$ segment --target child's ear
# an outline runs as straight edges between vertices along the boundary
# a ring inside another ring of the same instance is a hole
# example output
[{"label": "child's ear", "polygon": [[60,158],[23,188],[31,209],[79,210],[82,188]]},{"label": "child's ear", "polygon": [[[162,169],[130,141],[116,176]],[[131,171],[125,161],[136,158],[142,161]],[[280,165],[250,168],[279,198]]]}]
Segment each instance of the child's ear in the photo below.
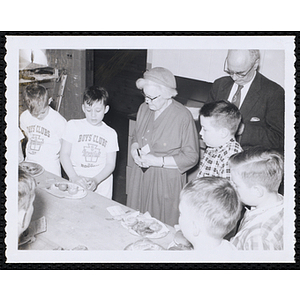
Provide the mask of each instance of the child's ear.
[{"label": "child's ear", "polygon": [[82,106],[82,110],[85,114],[85,107],[83,103]]},{"label": "child's ear", "polygon": [[198,222],[193,221],[192,225],[193,227],[193,234],[194,236],[198,236],[200,233],[201,232],[200,227]]},{"label": "child's ear", "polygon": [[221,132],[222,138],[226,138],[230,133],[228,129],[223,127],[222,129],[221,127]]},{"label": "child's ear", "polygon": [[110,109],[109,105],[106,105],[104,113],[105,115],[109,110]]},{"label": "child's ear", "polygon": [[264,196],[265,191],[263,186],[259,185],[255,185],[251,187],[252,191],[253,191],[255,196],[258,198],[260,198]]}]

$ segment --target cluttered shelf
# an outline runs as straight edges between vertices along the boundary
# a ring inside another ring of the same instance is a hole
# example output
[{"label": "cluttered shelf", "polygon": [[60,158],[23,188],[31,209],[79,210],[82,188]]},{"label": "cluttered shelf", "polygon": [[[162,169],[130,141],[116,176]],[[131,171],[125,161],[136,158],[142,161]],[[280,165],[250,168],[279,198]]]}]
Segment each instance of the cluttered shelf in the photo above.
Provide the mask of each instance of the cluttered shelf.
[{"label": "cluttered shelf", "polygon": [[59,70],[55,68],[47,67],[44,67],[40,68],[28,69],[20,70],[19,73],[19,83],[21,84],[25,84],[40,81],[47,81],[58,80],[59,78]]}]

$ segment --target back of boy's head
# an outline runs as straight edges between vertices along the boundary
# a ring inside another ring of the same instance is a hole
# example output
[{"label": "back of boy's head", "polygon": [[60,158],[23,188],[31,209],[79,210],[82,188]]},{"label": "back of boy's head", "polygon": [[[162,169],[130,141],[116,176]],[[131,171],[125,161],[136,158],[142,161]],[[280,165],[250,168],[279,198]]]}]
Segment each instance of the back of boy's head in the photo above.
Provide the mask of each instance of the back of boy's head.
[{"label": "back of boy's head", "polygon": [[35,110],[39,110],[47,106],[48,104],[48,94],[46,89],[43,85],[35,84],[31,84],[27,86],[26,87],[23,94],[24,98],[24,101],[30,113],[34,112]]},{"label": "back of boy's head", "polygon": [[84,92],[83,99],[83,103],[85,103],[91,106],[96,102],[102,102],[105,107],[108,103],[108,97],[109,97],[108,93],[105,88],[101,87],[93,86],[89,87],[87,87]]},{"label": "back of boy's head", "polygon": [[212,102],[204,104],[201,109],[200,112],[200,116],[213,118],[214,122],[213,122],[215,127],[220,128],[227,128],[233,136],[236,132],[238,128],[241,121],[241,114],[238,108],[233,104],[227,101],[215,101],[217,102]]},{"label": "back of boy's head", "polygon": [[34,198],[35,194],[36,183],[34,178],[25,172],[20,168],[19,167],[18,174],[19,178],[18,185],[18,211],[23,210],[27,211],[30,205]]},{"label": "back of boy's head", "polygon": [[222,238],[232,230],[236,225],[240,217],[241,209],[241,205],[235,190],[227,179],[218,177],[204,177],[200,178],[197,178],[187,183],[181,192],[180,197],[181,201],[183,201],[190,207],[195,220],[203,221],[206,225],[205,231],[211,236],[215,238]]},{"label": "back of boy's head", "polygon": [[277,152],[278,151],[263,148],[258,146],[259,147],[252,147],[232,156],[229,161],[229,165],[231,169],[231,172],[235,172],[245,182],[248,187],[251,187],[255,185],[260,185],[265,187],[270,192],[277,192],[281,182],[282,181],[284,164],[282,155]]}]

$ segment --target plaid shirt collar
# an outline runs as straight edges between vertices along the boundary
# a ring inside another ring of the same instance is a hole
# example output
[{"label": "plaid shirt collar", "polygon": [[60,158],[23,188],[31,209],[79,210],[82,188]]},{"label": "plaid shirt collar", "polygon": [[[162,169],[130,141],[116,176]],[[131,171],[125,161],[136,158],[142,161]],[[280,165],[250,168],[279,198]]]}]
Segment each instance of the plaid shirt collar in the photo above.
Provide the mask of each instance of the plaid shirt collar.
[{"label": "plaid shirt collar", "polygon": [[234,143],[237,141],[233,138],[231,138],[228,142],[218,147],[213,147],[207,146],[207,151],[212,152],[220,152],[224,150],[224,149],[228,149],[228,144],[233,143]]},{"label": "plaid shirt collar", "polygon": [[245,207],[246,211],[247,214],[251,215],[255,215],[260,214],[268,210],[268,209],[277,207],[283,205],[283,196],[279,194],[278,195],[278,201],[274,204],[268,206],[262,207],[257,209],[253,207],[251,208]]}]

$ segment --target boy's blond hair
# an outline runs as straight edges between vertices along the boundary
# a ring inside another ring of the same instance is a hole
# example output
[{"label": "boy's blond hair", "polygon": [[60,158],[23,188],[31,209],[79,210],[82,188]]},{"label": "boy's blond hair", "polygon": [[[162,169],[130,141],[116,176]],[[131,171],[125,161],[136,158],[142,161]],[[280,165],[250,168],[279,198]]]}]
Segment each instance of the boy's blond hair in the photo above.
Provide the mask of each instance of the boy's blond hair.
[{"label": "boy's blond hair", "polygon": [[26,87],[23,94],[24,98],[24,101],[30,113],[34,112],[38,109],[45,108],[48,104],[48,93],[46,88],[42,85],[34,83],[27,86]]},{"label": "boy's blond hair", "polygon": [[18,173],[19,177],[18,186],[18,211],[23,210],[27,211],[35,196],[35,193],[36,183],[34,178],[25,172],[19,167]]},{"label": "boy's blond hair", "polygon": [[263,186],[268,189],[269,192],[277,192],[283,177],[283,167],[284,167],[282,155],[277,152],[277,151],[260,147],[252,147],[240,153],[235,154],[230,158],[229,163],[230,169],[241,177],[248,187],[251,187],[255,185],[259,185]]},{"label": "boy's blond hair", "polygon": [[219,177],[204,177],[200,178],[197,178],[187,183],[181,192],[180,197],[181,201],[183,201],[191,208],[194,218],[200,222],[204,221],[206,225],[206,230],[208,234],[215,238],[222,238],[232,230],[236,225],[240,217],[241,209],[241,205],[235,190],[227,179]]}]

